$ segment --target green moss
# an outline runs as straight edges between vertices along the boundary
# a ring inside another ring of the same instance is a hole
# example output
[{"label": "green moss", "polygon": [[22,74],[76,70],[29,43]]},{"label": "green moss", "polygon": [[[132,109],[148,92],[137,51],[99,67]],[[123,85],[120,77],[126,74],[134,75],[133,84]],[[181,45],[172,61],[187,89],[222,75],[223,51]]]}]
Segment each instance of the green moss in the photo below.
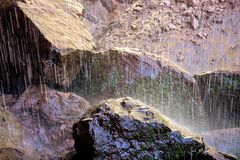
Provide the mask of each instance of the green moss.
[{"label": "green moss", "polygon": [[183,147],[178,146],[180,145],[177,145],[173,146],[173,148],[169,148],[169,146],[167,149],[172,151],[168,152],[167,151],[166,158],[166,159],[170,160],[174,160],[184,158],[185,153],[182,148]]},{"label": "green moss", "polygon": [[[95,101],[97,97],[112,98],[129,96],[138,99],[139,99],[147,104],[154,106],[167,116],[181,123],[186,123],[191,126],[202,126],[198,125],[202,120],[202,112],[198,102],[195,98],[194,88],[173,72],[163,72],[159,75],[155,77],[139,77],[139,61],[135,56],[124,57],[123,54],[113,52],[113,53],[98,55],[87,61],[84,60],[84,66],[81,73],[76,79],[76,84],[73,88],[74,92],[78,93],[90,101]],[[126,62],[122,60],[127,58],[130,62]],[[198,120],[196,123],[195,119]],[[91,68],[91,70],[87,69]],[[126,64],[131,63],[133,64]]]}]

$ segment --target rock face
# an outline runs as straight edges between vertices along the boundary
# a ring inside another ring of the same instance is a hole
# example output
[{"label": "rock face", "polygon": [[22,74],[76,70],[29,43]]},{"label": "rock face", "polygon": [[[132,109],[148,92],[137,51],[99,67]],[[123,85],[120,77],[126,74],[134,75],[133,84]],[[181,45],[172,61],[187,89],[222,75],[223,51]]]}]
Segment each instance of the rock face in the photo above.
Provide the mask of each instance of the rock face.
[{"label": "rock face", "polygon": [[13,115],[9,112],[2,109],[0,111],[0,129],[1,127],[0,134],[0,159],[3,160],[20,160],[18,159],[34,160],[34,159],[38,160],[41,158],[40,157],[37,152],[35,152],[28,140],[26,132],[25,132],[24,128]]},{"label": "rock face", "polygon": [[[174,62],[189,72],[195,74],[211,70],[223,69],[234,70],[240,70],[239,64],[240,58],[238,53],[240,52],[239,41],[239,29],[240,23],[239,19],[240,13],[240,0],[227,0],[223,1],[219,0],[178,0],[174,1],[164,0],[160,2],[159,0],[135,0],[134,3],[125,4],[126,8],[119,16],[115,21],[105,28],[101,36],[97,35],[97,48],[100,50],[110,49],[114,47],[123,47],[136,48],[159,55],[163,56]],[[178,55],[181,54],[186,57],[183,61],[178,61]]]},{"label": "rock face", "polygon": [[2,138],[1,137],[0,142],[1,146],[8,147],[18,147],[18,145],[23,144],[24,137],[23,130],[22,126],[18,123],[15,117],[11,115],[12,114],[7,111],[5,111],[1,109],[0,113],[1,119],[0,124],[1,122],[1,127],[2,129],[0,133],[2,135],[0,136],[5,138]]},{"label": "rock face", "polygon": [[215,148],[219,151],[226,153],[230,153],[240,158],[240,128],[232,128],[228,129],[217,130],[209,132],[203,134],[204,140],[206,143],[207,144]]},{"label": "rock face", "polygon": [[86,109],[90,108],[90,104],[82,98],[72,93],[66,93],[55,91],[43,86],[32,86],[25,91],[17,101],[15,105],[10,108],[8,108],[17,118],[19,122],[24,128],[26,132],[28,141],[36,151],[40,154],[43,159],[46,159],[56,157],[61,157],[64,153],[66,151],[72,150],[73,146],[73,140],[71,134],[71,130],[73,123],[77,121],[80,117],[86,110]]},{"label": "rock face", "polygon": [[36,157],[29,157],[25,155],[26,154],[16,149],[12,148],[1,148],[0,151],[0,159],[3,160],[33,160],[38,158]]},{"label": "rock face", "polygon": [[111,99],[101,103],[95,108],[85,115],[83,117],[79,122],[73,125],[73,135],[75,142],[75,147],[79,155],[80,156],[86,159],[134,159],[179,159],[185,157],[194,157],[198,154],[203,151],[204,145],[195,138],[185,137],[179,132],[169,128],[172,123],[165,117],[159,113],[159,112],[140,102],[127,97],[128,98],[115,99],[117,100]]},{"label": "rock face", "polygon": [[2,67],[0,69],[0,82],[5,92],[21,92],[30,84],[44,82],[56,84],[63,86],[67,86],[74,78],[79,71],[80,67],[75,65],[74,69],[65,62],[70,60],[66,55],[71,55],[75,52],[90,50],[94,48],[93,36],[88,32],[89,24],[82,16],[83,12],[83,6],[76,0],[70,1],[64,0],[60,1],[42,0],[33,0],[21,1],[4,0],[0,5],[0,19],[1,25],[0,30],[1,34],[0,45],[0,63]]},{"label": "rock face", "polygon": [[162,57],[132,49],[126,48],[117,48],[112,50],[88,54],[82,57],[82,70],[73,83],[69,90],[79,94],[91,102],[94,103],[107,98],[115,98],[121,96],[129,96],[143,101],[148,104],[150,104],[158,109],[163,113],[179,123],[197,130],[202,127],[203,119],[203,108],[200,99],[201,99],[198,87],[192,75],[188,73],[173,63]]},{"label": "rock face", "polygon": [[195,76],[201,91],[201,95],[204,107],[207,120],[207,124],[209,124],[209,130],[216,129],[229,128],[240,127],[240,108],[239,110],[240,104],[240,72],[220,71],[214,71],[216,72],[211,72],[198,75]]},{"label": "rock face", "polygon": [[102,102],[95,107],[91,109],[83,116],[81,120],[73,125],[73,135],[75,142],[75,148],[78,153],[77,156],[73,154],[72,159],[103,159],[162,159],[191,159],[201,160],[205,159],[214,160],[237,160],[234,157],[220,153],[219,153],[212,149],[205,149],[205,144],[201,141],[199,136],[195,135],[179,126],[174,123],[158,111],[141,102],[128,97],[124,98],[110,99]]}]

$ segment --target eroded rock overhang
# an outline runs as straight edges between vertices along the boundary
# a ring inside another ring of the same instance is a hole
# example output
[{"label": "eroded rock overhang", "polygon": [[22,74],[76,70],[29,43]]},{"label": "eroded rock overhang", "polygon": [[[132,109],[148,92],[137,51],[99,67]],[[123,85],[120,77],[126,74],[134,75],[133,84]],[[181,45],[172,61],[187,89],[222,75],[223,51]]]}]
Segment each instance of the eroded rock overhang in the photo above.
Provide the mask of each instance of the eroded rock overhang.
[{"label": "eroded rock overhang", "polygon": [[[1,60],[0,79],[2,88],[4,88],[5,92],[14,92],[21,93],[30,83],[53,82],[60,85],[67,85],[72,80],[74,76],[67,72],[68,68],[63,63],[66,55],[71,54],[76,51],[81,52],[92,50],[95,45],[92,35],[88,32],[89,24],[82,16],[84,8],[82,6],[78,1],[69,1],[65,0],[61,1],[37,0],[17,1],[12,1],[4,0],[0,5],[0,13],[1,21],[0,25],[1,39],[0,55]],[[47,74],[49,70],[54,70],[59,73],[51,75]],[[62,74],[65,79],[58,79],[58,74]]]}]

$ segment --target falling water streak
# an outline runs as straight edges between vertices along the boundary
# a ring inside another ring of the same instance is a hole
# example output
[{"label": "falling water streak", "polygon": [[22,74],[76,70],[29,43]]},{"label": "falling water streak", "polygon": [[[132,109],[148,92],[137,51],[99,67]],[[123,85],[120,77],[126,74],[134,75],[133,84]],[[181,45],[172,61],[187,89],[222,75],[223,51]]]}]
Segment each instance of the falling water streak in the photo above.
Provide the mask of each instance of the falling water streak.
[{"label": "falling water streak", "polygon": [[3,88],[1,81],[0,80],[1,88],[1,94],[0,94],[2,98],[3,102],[3,106],[5,111],[6,111],[6,103],[5,96]]}]

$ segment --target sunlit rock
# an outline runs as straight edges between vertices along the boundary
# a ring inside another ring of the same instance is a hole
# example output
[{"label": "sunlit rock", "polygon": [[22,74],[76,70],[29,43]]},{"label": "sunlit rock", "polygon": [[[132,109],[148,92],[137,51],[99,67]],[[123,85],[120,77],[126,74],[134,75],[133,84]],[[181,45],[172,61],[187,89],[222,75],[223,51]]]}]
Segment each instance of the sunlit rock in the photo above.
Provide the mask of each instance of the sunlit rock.
[{"label": "sunlit rock", "polygon": [[29,142],[24,128],[13,115],[9,112],[2,109],[0,111],[0,159],[3,160],[20,160],[18,159],[34,160],[34,159],[38,160],[41,158],[40,157],[36,151],[34,151],[34,150]]},{"label": "sunlit rock", "polygon": [[74,72],[71,67],[64,64],[66,58],[65,56],[77,51],[85,51],[92,50],[95,46],[92,35],[88,32],[89,22],[82,17],[83,11],[83,7],[78,1],[74,0],[70,1],[66,0],[57,1],[47,0],[32,0],[20,1],[5,0],[0,2],[0,31],[1,35],[0,40],[0,62],[2,67],[0,69],[0,80],[5,92],[22,92],[30,83],[37,83],[46,82],[66,86],[70,83],[79,70],[79,67],[74,68]]},{"label": "sunlit rock", "polygon": [[39,158],[35,157],[30,157],[28,156],[23,152],[17,149],[13,148],[0,148],[0,159],[3,160],[36,160]]},{"label": "sunlit rock", "polygon": [[175,126],[172,122],[158,111],[144,104],[129,97],[126,98],[112,99],[102,102],[85,114],[81,120],[73,125],[73,135],[75,142],[75,147],[80,157],[87,159],[130,159],[134,160],[141,159],[177,159],[189,157],[194,157],[204,151],[204,144],[194,137],[185,137],[180,131],[174,130]]},{"label": "sunlit rock", "polygon": [[118,26],[119,26],[118,19],[122,13],[124,13],[126,9],[131,4],[136,0],[87,0],[80,0],[81,3],[84,7],[83,17],[90,21],[91,23],[91,27],[90,32],[92,33],[96,40],[101,37],[104,33]]},{"label": "sunlit rock", "polygon": [[209,132],[202,134],[206,143],[207,144],[213,147],[222,152],[226,153],[230,153],[240,158],[240,128],[231,128],[229,129],[225,129],[217,130]]},{"label": "sunlit rock", "polygon": [[112,50],[82,55],[82,67],[81,71],[73,83],[69,90],[79,94],[88,100],[94,103],[104,99],[122,96],[129,96],[144,101],[145,103],[153,105],[163,113],[179,123],[189,127],[192,129],[199,130],[203,125],[203,108],[200,99],[201,99],[197,84],[191,74],[188,73],[170,61],[160,56],[153,55],[149,53],[127,48],[118,48]]},{"label": "sunlit rock", "polygon": [[201,95],[205,111],[208,127],[210,130],[215,129],[229,128],[240,127],[240,72],[222,71],[212,71],[214,72],[209,72],[198,75],[195,76],[201,91]]},{"label": "sunlit rock", "polygon": [[14,113],[15,117],[17,117],[20,124],[24,125],[28,139],[28,141],[33,147],[39,153],[43,159],[46,159],[56,157],[60,157],[73,148],[73,141],[71,133],[72,124],[77,121],[90,106],[90,105],[87,101],[73,93],[65,93],[52,90],[44,86],[32,86],[25,91],[17,101],[15,105],[9,108],[10,111]]},{"label": "sunlit rock", "polygon": [[[240,31],[239,29],[240,23],[239,19],[240,15],[240,0],[224,0],[220,2],[219,0],[171,0],[171,7],[168,7],[162,4],[167,0],[135,0],[134,3],[125,4],[126,8],[115,20],[113,24],[106,26],[102,33],[98,32],[97,41],[97,48],[101,50],[110,49],[114,47],[122,47],[137,48],[158,55],[162,55],[174,62],[191,73],[199,73],[211,70],[222,69],[240,70],[240,55],[239,57],[240,47],[239,43],[240,39]],[[198,37],[198,32],[204,32],[206,36],[203,38]],[[131,28],[132,24],[137,24],[137,30],[132,31]],[[178,61],[178,56],[180,54],[186,58],[182,61]],[[172,30],[169,24],[173,24],[175,26]],[[129,0],[121,0],[125,2],[129,2]],[[214,8],[214,12],[213,10],[208,8]],[[98,11],[98,8],[94,9]]]}]

